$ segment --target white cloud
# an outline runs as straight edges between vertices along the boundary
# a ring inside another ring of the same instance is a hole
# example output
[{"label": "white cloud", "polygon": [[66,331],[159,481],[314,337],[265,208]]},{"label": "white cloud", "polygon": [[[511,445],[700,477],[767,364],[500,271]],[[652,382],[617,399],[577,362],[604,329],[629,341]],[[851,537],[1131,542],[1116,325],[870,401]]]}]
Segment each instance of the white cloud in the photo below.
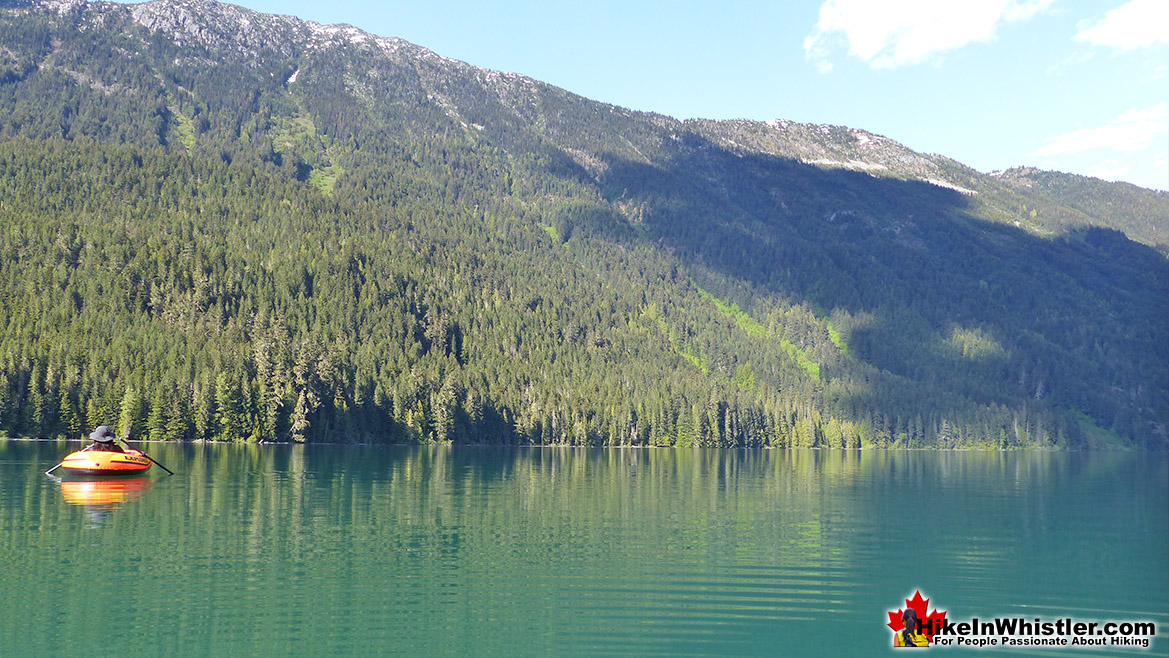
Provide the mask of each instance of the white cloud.
[{"label": "white cloud", "polygon": [[1125,50],[1151,46],[1160,43],[1169,43],[1169,3],[1164,0],[1133,0],[1110,11],[1098,22],[1079,31],[1074,38],[1094,45],[1114,47]]},{"label": "white cloud", "polygon": [[1073,74],[1078,66],[1087,62],[1093,58],[1093,53],[1089,50],[1085,49],[1079,52],[1075,52],[1052,65],[1045,71],[1049,75],[1063,75],[1071,70]]},{"label": "white cloud", "polygon": [[1076,153],[1093,150],[1140,151],[1147,149],[1159,134],[1169,131],[1169,106],[1163,103],[1149,108],[1127,110],[1107,124],[1095,128],[1081,129],[1048,138],[1045,144],[1032,154],[1040,157]]},{"label": "white cloud", "polygon": [[817,24],[804,41],[805,54],[822,73],[832,69],[831,55],[842,45],[846,45],[849,52],[874,68],[885,69],[924,62],[939,54],[972,43],[992,40],[1000,24],[1029,20],[1056,0],[965,0],[953,1],[925,0],[827,0],[821,5]]}]

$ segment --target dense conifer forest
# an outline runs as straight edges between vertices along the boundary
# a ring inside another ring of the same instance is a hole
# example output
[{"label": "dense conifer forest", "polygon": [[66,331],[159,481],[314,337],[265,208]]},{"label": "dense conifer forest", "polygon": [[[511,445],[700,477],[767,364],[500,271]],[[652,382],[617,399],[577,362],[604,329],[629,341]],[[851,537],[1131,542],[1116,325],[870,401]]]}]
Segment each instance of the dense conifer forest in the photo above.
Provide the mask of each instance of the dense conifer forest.
[{"label": "dense conifer forest", "polygon": [[860,148],[856,130],[825,127],[780,128],[747,122],[686,122],[599,104],[530,79],[447,60],[406,42],[210,3],[163,0],[134,6],[56,2],[0,2],[0,435],[76,437],[103,423],[139,439],[254,441],[423,442],[752,447],[1166,447],[1169,409],[1169,264],[1162,237],[1169,218],[1169,195],[1030,171],[991,178],[938,156],[920,156],[884,139],[878,156],[920,168],[869,172],[809,163],[797,150]]}]

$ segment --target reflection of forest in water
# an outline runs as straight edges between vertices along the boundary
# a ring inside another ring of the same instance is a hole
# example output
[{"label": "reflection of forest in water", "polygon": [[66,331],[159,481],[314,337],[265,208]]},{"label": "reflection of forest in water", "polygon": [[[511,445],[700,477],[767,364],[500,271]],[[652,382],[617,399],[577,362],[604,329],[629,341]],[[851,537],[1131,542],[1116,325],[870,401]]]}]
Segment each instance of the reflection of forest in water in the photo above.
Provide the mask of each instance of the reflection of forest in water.
[{"label": "reflection of forest in water", "polygon": [[920,588],[938,593],[942,604],[988,614],[1010,613],[1015,605],[1062,614],[1069,605],[1153,614],[1166,608],[1167,474],[1164,456],[1089,453],[759,451],[547,448],[272,446],[204,444],[154,445],[150,451],[178,475],[152,474],[150,485],[103,506],[101,523],[87,522],[67,491],[41,473],[67,450],[64,443],[0,442],[0,584],[46,583],[64,593],[93,589],[82,571],[59,568],[90,548],[134,558],[122,564],[148,585],[133,597],[148,608],[155,604],[149,585],[194,589],[189,632],[242,604],[226,602],[229,594],[293,620],[320,617],[412,621],[407,636],[421,638],[441,627],[477,628],[482,640],[506,651],[510,635],[488,630],[490,618],[520,619],[525,633],[543,634],[551,651],[557,637],[613,636],[614,651],[630,650],[639,642],[696,642],[713,653],[740,653],[720,643],[741,634],[752,642],[792,632],[791,624],[868,616]]},{"label": "reflection of forest in water", "polygon": [[[190,444],[152,446],[159,460],[180,464],[177,480],[163,479],[165,495],[150,495],[129,514],[163,524],[189,517],[216,519],[250,541],[263,542],[318,526],[342,526],[359,535],[402,526],[414,530],[453,528],[487,531],[514,526],[541,528],[547,540],[578,533],[574,528],[598,526],[636,535],[647,519],[670,526],[680,537],[704,545],[723,537],[762,534],[785,545],[784,558],[833,557],[826,549],[843,550],[837,540],[883,516],[896,517],[912,506],[916,531],[947,530],[957,522],[968,537],[1012,532],[1038,538],[1071,515],[1085,523],[1081,510],[1064,510],[1061,501],[1088,488],[1099,498],[1117,500],[1108,512],[1120,526],[1139,528],[1143,498],[1160,494],[1137,487],[1134,470],[1147,472],[1165,492],[1165,460],[1136,455],[1035,453],[775,450],[694,450],[541,448],[275,446]],[[77,503],[76,486],[95,488],[91,504],[113,504],[137,499],[151,479],[110,480],[97,484],[71,484],[48,500],[40,467],[67,451],[60,442],[0,442],[0,460],[17,450],[36,456],[25,464],[4,464],[5,480],[22,482],[23,490],[4,487],[5,504],[0,510],[0,529],[16,528],[37,521],[26,513],[37,508],[41,522],[64,522],[71,510],[54,504],[59,499]],[[423,546],[444,533],[416,536]]]}]

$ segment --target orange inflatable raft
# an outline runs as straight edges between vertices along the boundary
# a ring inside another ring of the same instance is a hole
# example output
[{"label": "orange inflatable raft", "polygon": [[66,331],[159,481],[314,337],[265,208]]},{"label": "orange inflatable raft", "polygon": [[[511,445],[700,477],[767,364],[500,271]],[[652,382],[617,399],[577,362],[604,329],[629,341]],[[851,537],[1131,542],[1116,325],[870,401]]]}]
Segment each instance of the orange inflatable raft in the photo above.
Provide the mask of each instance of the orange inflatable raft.
[{"label": "orange inflatable raft", "polygon": [[104,475],[115,476],[141,474],[151,467],[152,461],[140,451],[133,449],[129,449],[124,452],[89,450],[82,450],[71,453],[63,459],[59,467],[67,473],[81,475]]}]

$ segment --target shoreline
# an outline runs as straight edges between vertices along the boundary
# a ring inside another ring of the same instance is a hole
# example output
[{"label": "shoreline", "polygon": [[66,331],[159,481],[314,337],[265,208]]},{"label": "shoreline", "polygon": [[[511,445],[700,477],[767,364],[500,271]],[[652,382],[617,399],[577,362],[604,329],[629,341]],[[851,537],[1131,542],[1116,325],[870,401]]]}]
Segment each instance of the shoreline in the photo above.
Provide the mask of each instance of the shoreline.
[{"label": "shoreline", "polygon": [[[692,446],[688,447],[670,446],[610,445],[459,443],[413,443],[323,442],[319,441],[300,443],[287,441],[283,442],[268,441],[264,442],[198,440],[182,441],[143,440],[130,441],[136,443],[163,445],[219,445],[264,446],[405,447],[529,448],[618,449],[643,450],[702,450],[747,451],[799,450],[833,452],[946,452],[1017,453],[1128,453],[1145,452],[1151,454],[1169,454],[1169,451],[1143,450],[1132,446],[1109,448],[1078,448],[1074,449],[1045,446],[1031,446],[1010,448],[950,447],[881,447],[865,446],[854,448],[822,447],[777,447],[769,446],[745,447]],[[0,441],[27,442],[86,443],[86,438],[0,437]]]}]

